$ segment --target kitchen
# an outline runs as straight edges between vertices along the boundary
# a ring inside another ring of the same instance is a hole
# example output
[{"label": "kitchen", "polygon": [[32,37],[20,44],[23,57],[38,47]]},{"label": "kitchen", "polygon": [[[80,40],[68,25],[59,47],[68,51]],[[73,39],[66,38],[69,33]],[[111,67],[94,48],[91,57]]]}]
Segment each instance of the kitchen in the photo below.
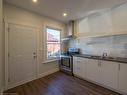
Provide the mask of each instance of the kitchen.
[{"label": "kitchen", "polygon": [[1,20],[0,31],[0,60],[0,93],[9,94],[30,95],[81,95],[127,95],[127,74],[126,76],[127,68],[127,19],[126,21],[127,13],[127,0],[83,0],[75,1],[69,0],[62,1],[54,0],[56,1],[42,0],[27,0],[25,3],[25,0],[21,1],[11,0],[1,0],[0,2],[1,6],[0,11]]}]

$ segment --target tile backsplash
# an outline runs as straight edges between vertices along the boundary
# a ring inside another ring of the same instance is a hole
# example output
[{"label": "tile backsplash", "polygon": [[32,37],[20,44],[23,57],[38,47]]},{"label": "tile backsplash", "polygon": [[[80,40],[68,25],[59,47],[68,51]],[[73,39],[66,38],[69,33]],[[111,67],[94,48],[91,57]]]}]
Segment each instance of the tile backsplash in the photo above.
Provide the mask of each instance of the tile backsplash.
[{"label": "tile backsplash", "polygon": [[86,54],[99,55],[99,56],[103,54],[103,53],[107,53],[109,55],[107,56],[118,57],[126,57],[127,59],[127,35],[118,35],[116,36],[109,36],[101,37],[89,38],[81,37],[70,41],[69,47],[76,47],[81,49],[81,53],[84,54]]}]

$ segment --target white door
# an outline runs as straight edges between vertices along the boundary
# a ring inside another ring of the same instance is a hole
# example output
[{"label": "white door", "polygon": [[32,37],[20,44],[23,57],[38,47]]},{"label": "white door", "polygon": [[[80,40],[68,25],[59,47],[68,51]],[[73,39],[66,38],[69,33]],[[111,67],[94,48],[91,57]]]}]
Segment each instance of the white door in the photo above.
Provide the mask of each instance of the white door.
[{"label": "white door", "polygon": [[8,87],[11,87],[19,85],[31,80],[35,79],[37,74],[36,73],[37,69],[36,60],[36,56],[37,52],[36,48],[37,44],[36,43],[37,36],[36,32],[37,33],[36,29],[29,27],[19,25],[9,24],[8,39],[8,51],[9,55],[8,60]]},{"label": "white door", "polygon": [[98,60],[90,59],[87,61],[87,79],[100,83],[101,75],[101,68],[99,64]]},{"label": "white door", "polygon": [[116,62],[105,61],[101,61],[101,77],[100,81],[101,79],[101,84],[103,84],[112,88],[117,89],[118,89],[118,70],[119,64]]},{"label": "white door", "polygon": [[120,64],[119,75],[119,90],[123,92],[127,93],[127,64],[125,63],[126,64],[122,63]]}]

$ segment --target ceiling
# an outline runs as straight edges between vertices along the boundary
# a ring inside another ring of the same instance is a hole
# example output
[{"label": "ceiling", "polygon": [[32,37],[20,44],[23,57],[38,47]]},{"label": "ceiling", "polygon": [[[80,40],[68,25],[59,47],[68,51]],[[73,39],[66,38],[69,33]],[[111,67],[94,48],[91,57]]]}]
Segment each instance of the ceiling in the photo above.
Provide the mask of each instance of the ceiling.
[{"label": "ceiling", "polygon": [[[126,2],[127,2],[127,0],[38,0],[38,2],[37,3],[33,3],[32,0],[4,0],[7,2],[22,8],[32,11],[41,15],[47,16],[55,19],[61,21],[66,22],[70,20],[73,20],[81,18],[91,13],[95,12],[99,10],[103,10],[109,8],[113,8],[111,7],[117,6]],[[64,11],[65,12],[69,15],[67,17],[63,17],[62,15]]]}]

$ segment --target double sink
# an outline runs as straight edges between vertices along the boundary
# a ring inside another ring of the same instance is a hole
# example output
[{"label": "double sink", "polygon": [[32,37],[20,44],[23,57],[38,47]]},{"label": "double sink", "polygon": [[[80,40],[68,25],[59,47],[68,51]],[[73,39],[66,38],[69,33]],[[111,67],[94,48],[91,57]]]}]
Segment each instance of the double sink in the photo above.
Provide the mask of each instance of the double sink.
[{"label": "double sink", "polygon": [[90,57],[92,58],[99,59],[110,59],[114,60],[118,58],[113,57],[115,58],[111,57],[108,57],[96,56],[91,55]]}]

